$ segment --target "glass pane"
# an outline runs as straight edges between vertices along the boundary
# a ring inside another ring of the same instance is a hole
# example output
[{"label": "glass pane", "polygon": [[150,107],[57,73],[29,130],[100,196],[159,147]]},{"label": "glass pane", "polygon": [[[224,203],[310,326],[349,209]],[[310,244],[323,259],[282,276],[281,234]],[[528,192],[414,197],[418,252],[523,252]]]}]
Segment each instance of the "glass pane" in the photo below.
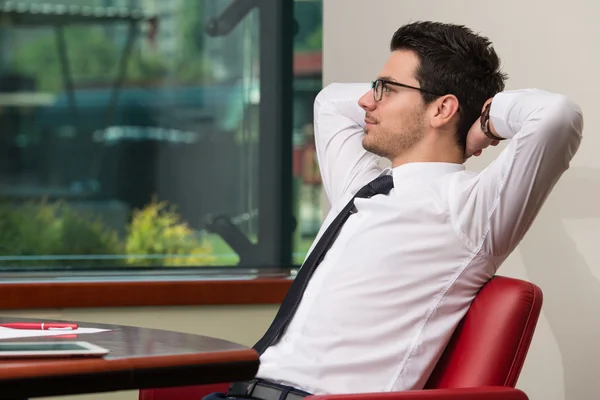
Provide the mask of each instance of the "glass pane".
[{"label": "glass pane", "polygon": [[294,171],[293,175],[294,189],[294,213],[297,223],[294,239],[294,249],[293,260],[294,264],[301,264],[320,227],[322,220],[322,210],[321,206],[322,186],[316,157],[313,130],[313,106],[315,98],[322,87],[322,0],[297,0],[294,5],[294,17],[297,23],[298,27],[294,40],[294,121],[293,144]]},{"label": "glass pane", "polygon": [[[224,24],[215,27],[210,21],[227,11],[231,0],[65,0],[44,2],[31,2],[11,24],[0,25],[0,267],[57,267],[222,266],[238,264],[239,255],[218,235],[209,230],[210,222],[224,215],[252,246],[258,235],[258,162],[260,90],[260,28],[259,9],[246,9],[228,30]],[[5,4],[2,13],[9,18],[14,12]],[[215,36],[215,29],[224,31]]]}]

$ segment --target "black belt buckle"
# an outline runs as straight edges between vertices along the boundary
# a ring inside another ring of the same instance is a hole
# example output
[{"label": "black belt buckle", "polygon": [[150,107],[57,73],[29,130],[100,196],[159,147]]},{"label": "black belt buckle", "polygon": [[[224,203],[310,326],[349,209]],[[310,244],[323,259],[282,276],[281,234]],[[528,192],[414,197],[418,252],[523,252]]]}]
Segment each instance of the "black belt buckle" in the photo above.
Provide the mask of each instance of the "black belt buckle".
[{"label": "black belt buckle", "polygon": [[[229,397],[244,397],[249,399],[264,400],[284,400],[288,399],[293,400],[298,400],[311,395],[310,393],[304,392],[295,388],[278,384],[260,379],[254,379],[250,381],[235,382],[230,386],[226,396]],[[258,388],[267,388],[277,393],[277,395],[263,396],[257,392],[264,392]]]},{"label": "black belt buckle", "polygon": [[230,386],[226,395],[229,396],[250,397],[255,387],[258,382],[257,380],[250,380],[252,381],[233,382]]}]

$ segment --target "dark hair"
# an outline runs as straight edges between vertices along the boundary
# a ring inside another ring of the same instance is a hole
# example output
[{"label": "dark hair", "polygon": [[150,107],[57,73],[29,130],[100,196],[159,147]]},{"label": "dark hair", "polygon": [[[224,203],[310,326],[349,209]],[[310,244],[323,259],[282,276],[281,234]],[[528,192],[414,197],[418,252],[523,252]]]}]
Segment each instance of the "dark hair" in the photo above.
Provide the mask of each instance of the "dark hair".
[{"label": "dark hair", "polygon": [[[500,60],[488,38],[476,34],[465,26],[438,22],[416,22],[400,27],[391,38],[390,51],[405,50],[413,51],[420,58],[415,77],[423,90],[435,93],[455,95],[459,99],[460,109],[457,136],[458,144],[464,149],[466,145],[466,136],[470,128],[477,119],[486,100],[504,89],[504,82],[507,76],[500,71]],[[424,103],[429,104],[438,97],[422,92]]]}]

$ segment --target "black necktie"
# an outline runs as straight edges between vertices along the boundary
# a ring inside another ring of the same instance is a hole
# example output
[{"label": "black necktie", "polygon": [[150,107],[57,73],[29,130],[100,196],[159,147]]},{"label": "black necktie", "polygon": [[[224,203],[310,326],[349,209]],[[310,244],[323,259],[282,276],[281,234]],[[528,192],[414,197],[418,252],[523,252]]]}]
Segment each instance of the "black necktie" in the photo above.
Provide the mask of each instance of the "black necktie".
[{"label": "black necktie", "polygon": [[272,323],[262,338],[253,347],[260,355],[273,343],[277,340],[288,324],[291,320],[299,304],[304,291],[313,273],[322,260],[336,238],[341,228],[353,211],[355,198],[369,198],[378,194],[387,194],[393,186],[393,178],[389,175],[384,175],[375,179],[360,189],[357,193],[348,203],[332,222],[324,233],[299,271],[293,283],[287,293]]}]

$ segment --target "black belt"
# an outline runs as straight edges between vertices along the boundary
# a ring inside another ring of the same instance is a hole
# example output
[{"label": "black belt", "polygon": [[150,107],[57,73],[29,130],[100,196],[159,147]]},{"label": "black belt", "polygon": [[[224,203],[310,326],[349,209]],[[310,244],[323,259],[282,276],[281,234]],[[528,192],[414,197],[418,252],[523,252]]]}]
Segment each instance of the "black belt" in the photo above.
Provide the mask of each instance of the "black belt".
[{"label": "black belt", "polygon": [[311,394],[292,387],[278,384],[260,379],[254,379],[250,381],[238,382],[233,383],[229,388],[227,395],[229,397],[242,397],[253,398],[263,400],[301,400],[305,397],[310,396]]}]

